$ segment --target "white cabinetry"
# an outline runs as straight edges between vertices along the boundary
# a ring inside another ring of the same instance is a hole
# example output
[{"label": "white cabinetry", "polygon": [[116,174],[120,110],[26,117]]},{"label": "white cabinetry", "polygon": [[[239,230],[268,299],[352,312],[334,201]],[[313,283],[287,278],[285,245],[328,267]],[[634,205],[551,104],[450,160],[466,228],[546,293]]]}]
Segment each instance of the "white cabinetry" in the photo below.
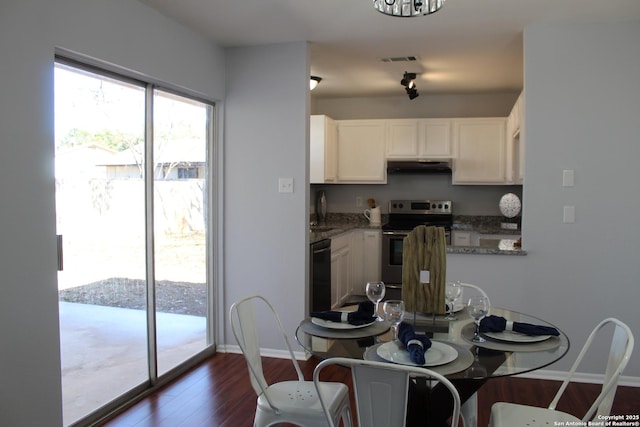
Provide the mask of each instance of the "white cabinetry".
[{"label": "white cabinetry", "polygon": [[334,120],[329,117],[322,115],[312,115],[310,118],[310,155],[309,178],[311,184],[320,183],[335,182],[336,178],[336,124]]},{"label": "white cabinetry", "polygon": [[506,118],[476,118],[474,119],[453,119],[453,134],[455,157],[453,165],[453,184],[504,184],[506,180]]},{"label": "white cabinetry", "polygon": [[364,245],[363,256],[363,269],[362,288],[359,293],[363,294],[365,293],[364,288],[366,283],[372,281],[381,281],[381,250],[382,234],[381,230],[363,230],[363,241]]},{"label": "white cabinetry", "polygon": [[506,182],[516,184],[522,184],[524,175],[524,93],[521,93],[516,102],[507,120],[507,142],[506,159],[507,163],[506,168]]},{"label": "white cabinetry", "polygon": [[386,183],[386,169],[385,146],[386,120],[346,120],[337,122],[337,181],[341,183]]},{"label": "white cabinetry", "polygon": [[450,158],[452,154],[451,133],[451,120],[447,119],[393,119],[387,121],[387,158],[404,160]]},{"label": "white cabinetry", "polygon": [[352,268],[351,263],[351,232],[348,232],[331,239],[331,305],[332,309],[341,307],[348,297],[349,291]]}]

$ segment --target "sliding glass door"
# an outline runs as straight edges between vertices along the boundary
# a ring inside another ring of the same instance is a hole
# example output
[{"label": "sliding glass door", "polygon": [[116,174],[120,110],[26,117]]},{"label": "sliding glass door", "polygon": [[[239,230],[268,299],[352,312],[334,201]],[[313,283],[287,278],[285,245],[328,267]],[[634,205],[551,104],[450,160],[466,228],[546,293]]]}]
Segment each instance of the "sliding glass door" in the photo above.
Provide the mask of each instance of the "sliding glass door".
[{"label": "sliding glass door", "polygon": [[210,236],[208,215],[213,105],[157,88],[149,84],[59,61],[55,67],[56,159],[56,215],[61,254],[61,270],[58,276],[62,362],[64,423],[69,425],[91,414],[95,417],[119,399],[156,384],[159,378],[211,345],[208,323],[210,285],[207,257]]}]

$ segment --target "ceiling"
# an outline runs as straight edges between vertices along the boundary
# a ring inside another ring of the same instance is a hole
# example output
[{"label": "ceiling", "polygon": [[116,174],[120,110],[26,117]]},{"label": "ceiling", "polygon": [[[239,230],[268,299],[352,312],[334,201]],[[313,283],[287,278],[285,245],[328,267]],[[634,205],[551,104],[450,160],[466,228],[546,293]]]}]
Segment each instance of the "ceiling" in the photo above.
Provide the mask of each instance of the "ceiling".
[{"label": "ceiling", "polygon": [[[419,93],[458,93],[515,92],[523,88],[523,30],[527,25],[554,22],[640,21],[640,0],[447,0],[442,9],[435,14],[411,18],[390,17],[377,12],[369,0],[140,0],[148,5],[210,39],[219,46],[230,47],[278,43],[307,40],[311,47],[311,74],[322,77],[322,82],[311,94],[318,98],[376,96],[394,96],[404,94],[400,81],[405,71],[418,73],[416,83]],[[380,59],[414,56],[418,59],[410,62],[384,62]]]}]

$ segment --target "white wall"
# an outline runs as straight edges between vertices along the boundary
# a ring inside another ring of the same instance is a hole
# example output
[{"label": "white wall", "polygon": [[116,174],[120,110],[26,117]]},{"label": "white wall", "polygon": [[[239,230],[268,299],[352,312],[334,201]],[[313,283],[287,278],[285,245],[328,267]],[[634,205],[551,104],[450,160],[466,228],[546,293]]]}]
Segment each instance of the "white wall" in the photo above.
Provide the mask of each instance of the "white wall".
[{"label": "white wall", "polygon": [[[526,230],[526,247],[529,253],[523,274],[523,303],[519,306],[555,322],[567,332],[574,344],[570,356],[557,366],[566,368],[589,331],[601,319],[614,315],[624,321],[640,336],[640,318],[637,307],[640,296],[640,229],[637,225],[640,202],[639,182],[640,136],[640,22],[621,24],[550,25],[528,28],[525,32],[526,183],[524,187],[525,208],[522,228]],[[575,169],[575,188],[562,188],[562,169]],[[640,377],[640,350],[636,352],[625,374]],[[576,223],[562,224],[564,205],[576,206]],[[595,354],[590,354],[585,371],[596,369]]]},{"label": "white wall", "polygon": [[97,58],[185,88],[213,100],[225,97],[223,51],[136,1],[126,0],[57,0],[4,0],[0,8],[0,117],[0,222],[3,234],[0,244],[0,338],[2,345],[0,358],[0,424],[9,426],[61,426],[62,421],[57,291],[54,196],[53,89],[53,65],[55,48],[59,47]]},{"label": "white wall", "polygon": [[[308,91],[309,62],[307,44],[302,42],[267,46],[227,49],[227,99],[225,113],[225,248],[225,306],[227,311],[233,302],[243,297],[257,293],[264,295],[274,304],[291,337],[305,312],[308,253],[308,179],[307,175],[309,106]],[[268,330],[263,337],[266,348],[282,348],[282,341],[273,330]],[[278,181],[279,177],[294,178],[294,193],[278,193]],[[226,343],[236,345],[228,327]]]}]

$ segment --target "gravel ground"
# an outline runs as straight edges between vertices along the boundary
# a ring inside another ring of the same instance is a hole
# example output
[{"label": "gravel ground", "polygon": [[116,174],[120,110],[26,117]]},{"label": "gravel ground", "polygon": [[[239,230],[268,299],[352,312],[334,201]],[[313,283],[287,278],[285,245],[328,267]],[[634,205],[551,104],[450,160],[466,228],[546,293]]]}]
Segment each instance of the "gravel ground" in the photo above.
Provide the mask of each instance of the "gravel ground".
[{"label": "gravel ground", "polygon": [[[146,281],[123,278],[111,278],[105,280],[59,291],[60,301],[144,310],[146,306]],[[171,313],[206,317],[206,286],[201,283],[158,281],[156,287],[156,297],[157,311]]]}]

